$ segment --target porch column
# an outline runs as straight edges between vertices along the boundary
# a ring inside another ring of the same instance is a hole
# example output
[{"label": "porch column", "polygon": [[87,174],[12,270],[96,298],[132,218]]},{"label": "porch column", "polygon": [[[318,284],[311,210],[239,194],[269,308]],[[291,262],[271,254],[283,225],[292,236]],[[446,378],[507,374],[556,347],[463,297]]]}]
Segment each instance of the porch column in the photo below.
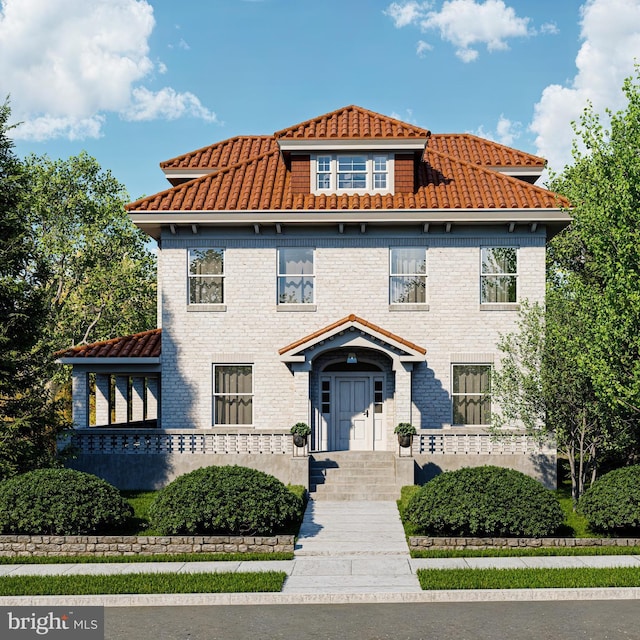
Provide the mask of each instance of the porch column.
[{"label": "porch column", "polygon": [[[309,375],[310,365],[307,363],[296,363],[291,366],[294,374],[293,423],[304,422],[310,425],[310,421],[309,408],[310,404],[309,399]],[[293,426],[291,425],[280,425],[283,426]]]},{"label": "porch column", "polygon": [[[154,378],[147,378],[147,410],[146,419],[148,420],[159,419],[159,414],[158,410],[159,404],[159,378],[152,377]],[[160,425],[158,422],[158,428]]]},{"label": "porch column", "polygon": [[395,424],[403,422],[412,423],[412,398],[411,387],[413,363],[404,363],[400,362],[395,370]]},{"label": "porch column", "polygon": [[74,427],[78,429],[89,427],[89,375],[86,371],[79,372],[74,369],[72,375],[72,414]]},{"label": "porch column", "polygon": [[110,424],[110,405],[109,401],[110,391],[110,380],[111,376],[108,374],[96,374],[95,395],[95,426],[106,426]]},{"label": "porch column", "polygon": [[115,423],[119,424],[128,423],[128,383],[129,379],[128,376],[116,376],[115,387]]},{"label": "porch column", "polygon": [[133,422],[143,421],[145,417],[144,412],[145,386],[145,377],[133,377],[132,382],[131,413],[131,418]]}]

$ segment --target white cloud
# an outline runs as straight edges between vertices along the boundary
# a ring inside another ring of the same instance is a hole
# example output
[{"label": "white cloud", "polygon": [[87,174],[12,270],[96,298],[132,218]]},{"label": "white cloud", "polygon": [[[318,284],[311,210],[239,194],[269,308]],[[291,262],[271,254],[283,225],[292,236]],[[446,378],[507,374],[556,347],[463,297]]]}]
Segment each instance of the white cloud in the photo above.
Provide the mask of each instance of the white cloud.
[{"label": "white cloud", "polygon": [[143,87],[138,87],[132,90],[132,104],[121,114],[124,119],[132,121],[143,121],[161,118],[171,120],[186,116],[190,116],[202,119],[208,122],[218,122],[216,114],[205,108],[194,94],[188,92],[180,94],[171,88],[166,87],[157,92],[153,92]]},{"label": "white cloud", "polygon": [[521,122],[515,122],[505,117],[504,114],[501,114],[496,125],[495,131],[485,131],[482,126],[474,133],[480,137],[488,139],[508,146],[512,146],[515,140],[519,138],[521,134],[522,126]]},{"label": "white cloud", "polygon": [[433,3],[412,0],[404,3],[393,2],[384,13],[391,17],[398,28],[410,25],[419,26],[423,31],[434,30],[438,31],[442,39],[456,46],[456,55],[464,62],[475,61],[479,57],[478,45],[485,45],[489,52],[508,49],[507,39],[531,35],[535,32],[529,25],[530,18],[518,17],[514,9],[505,5],[504,0],[446,0],[439,11],[432,11]]},{"label": "white cloud", "polygon": [[[42,140],[58,137],[75,138],[99,137],[108,114],[125,112],[131,109],[135,86],[154,72],[164,73],[167,67],[161,63],[154,65],[149,56],[149,39],[155,23],[152,6],[144,0],[6,0],[0,0],[0,95],[10,94],[13,118],[24,123],[13,131],[14,138]],[[198,109],[186,109],[186,113],[193,114]]]},{"label": "white cloud", "polygon": [[432,5],[432,2],[419,2],[412,0],[407,2],[401,3],[395,2],[391,3],[383,13],[391,17],[396,28],[400,28],[407,26],[420,20]]},{"label": "white cloud", "polygon": [[621,89],[624,78],[634,73],[634,56],[640,55],[640,0],[587,0],[581,11],[581,37],[583,42],[576,56],[577,74],[567,85],[549,85],[543,91],[540,99],[534,108],[534,115],[530,128],[536,135],[537,153],[547,159],[551,170],[560,171],[571,159],[571,146],[574,134],[569,122],[578,119],[589,100],[595,111],[603,115],[608,107],[614,111],[624,106],[624,98]]},{"label": "white cloud", "polygon": [[419,40],[416,47],[416,52],[419,57],[425,57],[427,52],[432,50],[434,48],[430,44],[422,40]]}]

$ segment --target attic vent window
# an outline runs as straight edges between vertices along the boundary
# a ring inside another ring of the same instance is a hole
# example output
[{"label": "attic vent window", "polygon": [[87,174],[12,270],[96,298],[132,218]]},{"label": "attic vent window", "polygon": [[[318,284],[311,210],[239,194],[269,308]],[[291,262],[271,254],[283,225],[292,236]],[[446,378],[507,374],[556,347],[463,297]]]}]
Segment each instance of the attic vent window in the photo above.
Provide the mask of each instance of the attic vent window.
[{"label": "attic vent window", "polygon": [[334,193],[343,194],[390,193],[389,186],[392,182],[393,158],[386,154],[363,153],[365,154],[325,154],[313,156],[311,164],[312,178],[316,194],[324,194]]}]

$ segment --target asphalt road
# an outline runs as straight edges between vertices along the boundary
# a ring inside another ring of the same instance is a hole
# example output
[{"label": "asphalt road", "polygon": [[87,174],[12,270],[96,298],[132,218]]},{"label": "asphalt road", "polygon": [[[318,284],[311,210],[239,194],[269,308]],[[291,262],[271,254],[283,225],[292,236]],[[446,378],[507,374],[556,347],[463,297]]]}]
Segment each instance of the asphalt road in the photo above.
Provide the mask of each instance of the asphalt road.
[{"label": "asphalt road", "polygon": [[640,601],[611,601],[482,603],[325,605],[275,606],[200,606],[105,608],[105,640],[125,639],[138,640],[468,640],[597,640],[640,639]]}]

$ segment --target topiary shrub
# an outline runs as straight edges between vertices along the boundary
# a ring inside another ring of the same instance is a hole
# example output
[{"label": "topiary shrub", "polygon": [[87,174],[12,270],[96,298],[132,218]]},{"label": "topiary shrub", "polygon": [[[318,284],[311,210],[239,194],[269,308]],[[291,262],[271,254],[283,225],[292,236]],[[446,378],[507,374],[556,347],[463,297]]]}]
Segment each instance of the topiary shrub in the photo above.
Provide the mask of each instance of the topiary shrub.
[{"label": "topiary shrub", "polygon": [[211,466],[198,469],[179,477],[160,491],[150,508],[149,515],[153,528],[166,535],[174,534],[270,535],[281,530],[302,518],[303,501],[275,477],[260,471],[240,466]]},{"label": "topiary shrub", "polygon": [[610,471],[597,480],[581,497],[578,504],[578,511],[584,515],[592,530],[607,533],[617,534],[637,532],[640,528],[640,464]]},{"label": "topiary shrub", "polygon": [[410,499],[405,511],[405,518],[423,534],[441,536],[514,536],[537,537],[552,535],[563,523],[563,513],[557,498],[536,480],[518,471],[492,466],[481,466],[442,473],[421,487]]},{"label": "topiary shrub", "polygon": [[133,515],[133,510],[115,487],[94,475],[70,469],[38,469],[14,477],[0,483],[0,533],[7,534],[52,535],[76,535],[106,533],[114,532]]}]

